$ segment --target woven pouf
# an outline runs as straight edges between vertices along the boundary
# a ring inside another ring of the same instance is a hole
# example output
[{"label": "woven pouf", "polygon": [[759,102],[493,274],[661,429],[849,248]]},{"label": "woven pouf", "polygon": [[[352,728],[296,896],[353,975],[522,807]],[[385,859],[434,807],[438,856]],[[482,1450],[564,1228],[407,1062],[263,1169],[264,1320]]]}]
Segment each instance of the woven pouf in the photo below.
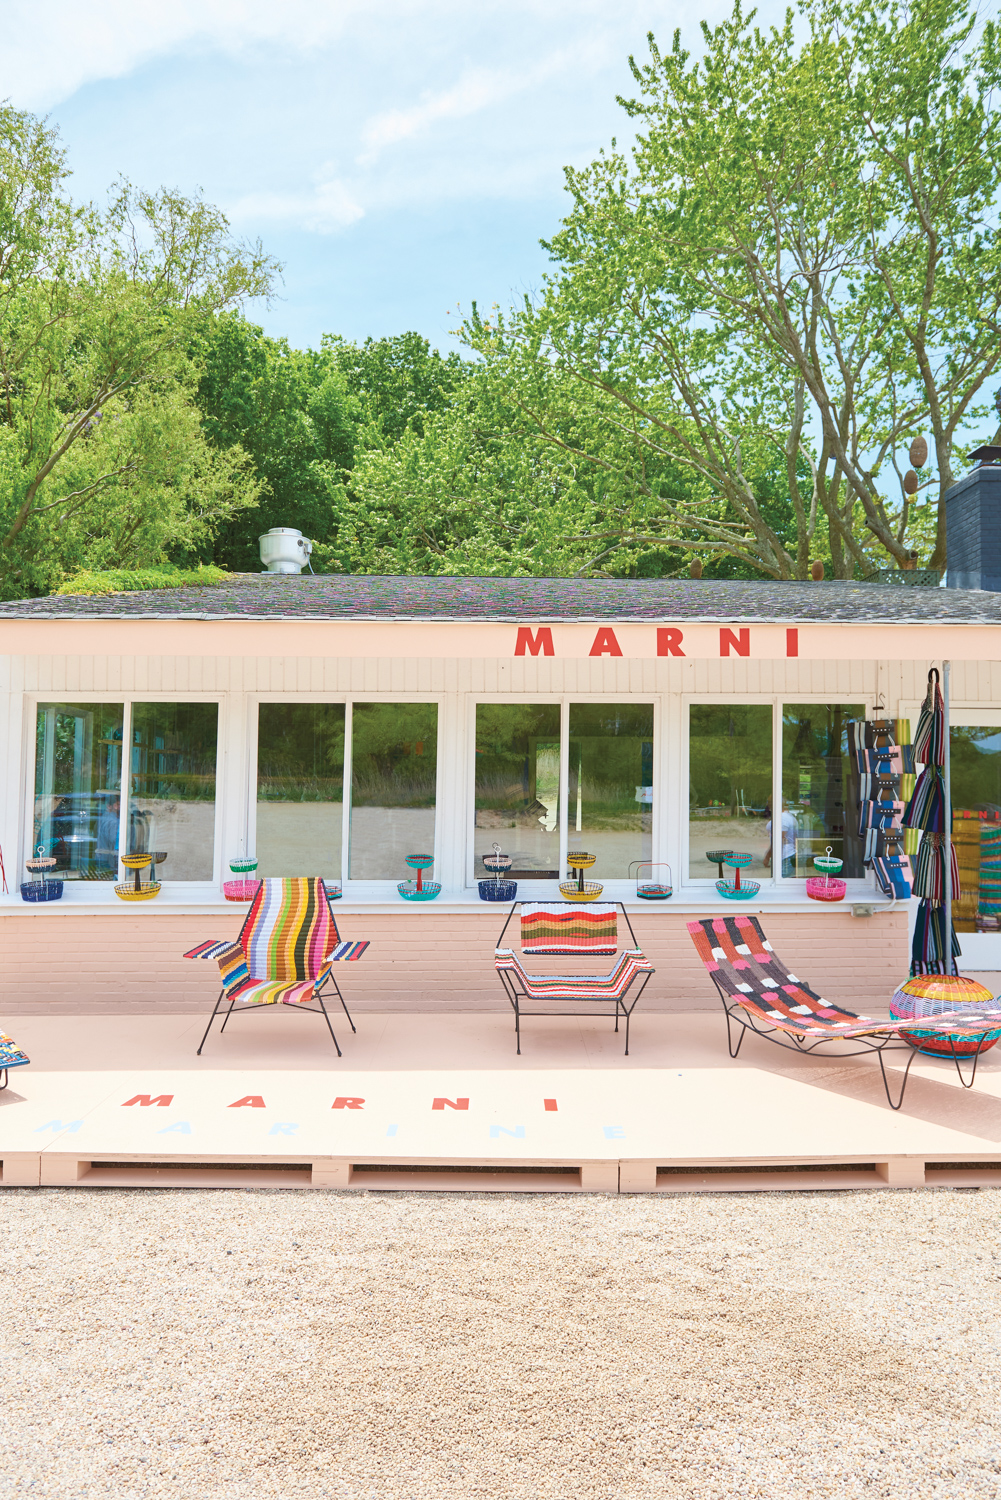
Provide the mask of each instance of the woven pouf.
[{"label": "woven pouf", "polygon": [[[918,975],[908,979],[897,989],[889,1005],[889,1015],[893,1020],[947,1015],[951,1012],[975,1012],[978,1006],[995,1004],[995,998],[990,991],[977,981],[964,976]],[[909,1044],[922,1054],[941,1057],[951,1057],[955,1054],[970,1055],[988,1050],[1001,1038],[1001,1030],[993,1030],[982,1043],[979,1038],[941,1038],[932,1033],[915,1032],[905,1037]]]}]

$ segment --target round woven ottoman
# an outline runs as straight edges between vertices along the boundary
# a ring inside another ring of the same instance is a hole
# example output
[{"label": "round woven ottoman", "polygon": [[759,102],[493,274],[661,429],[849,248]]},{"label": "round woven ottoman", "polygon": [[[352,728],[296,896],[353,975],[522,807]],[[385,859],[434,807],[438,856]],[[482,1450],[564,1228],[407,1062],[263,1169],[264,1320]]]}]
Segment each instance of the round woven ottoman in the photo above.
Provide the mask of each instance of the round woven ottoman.
[{"label": "round woven ottoman", "polygon": [[[907,979],[895,992],[889,1006],[890,1018],[905,1019],[947,1015],[951,1012],[975,1012],[978,1006],[995,1004],[995,998],[987,987],[965,976],[919,975]],[[990,1031],[982,1043],[979,1038],[937,1038],[934,1033],[914,1032],[904,1038],[915,1050],[925,1055],[950,1058],[955,1054],[967,1056],[994,1046],[1001,1037],[1001,1029]]]}]

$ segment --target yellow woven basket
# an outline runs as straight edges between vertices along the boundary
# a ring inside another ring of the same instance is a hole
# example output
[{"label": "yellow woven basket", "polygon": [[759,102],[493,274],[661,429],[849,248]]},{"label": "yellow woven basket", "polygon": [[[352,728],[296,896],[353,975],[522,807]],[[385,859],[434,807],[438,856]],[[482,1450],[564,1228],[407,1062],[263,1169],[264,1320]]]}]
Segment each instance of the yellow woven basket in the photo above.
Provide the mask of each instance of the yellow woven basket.
[{"label": "yellow woven basket", "polygon": [[587,902],[596,900],[602,894],[603,884],[594,882],[587,882],[581,887],[574,881],[560,882],[559,889],[565,899],[576,902]]},{"label": "yellow woven basket", "polygon": [[121,899],[127,901],[135,901],[151,899],[158,895],[161,889],[161,882],[152,882],[142,885],[137,890],[133,884],[116,884],[114,888],[116,895]]}]

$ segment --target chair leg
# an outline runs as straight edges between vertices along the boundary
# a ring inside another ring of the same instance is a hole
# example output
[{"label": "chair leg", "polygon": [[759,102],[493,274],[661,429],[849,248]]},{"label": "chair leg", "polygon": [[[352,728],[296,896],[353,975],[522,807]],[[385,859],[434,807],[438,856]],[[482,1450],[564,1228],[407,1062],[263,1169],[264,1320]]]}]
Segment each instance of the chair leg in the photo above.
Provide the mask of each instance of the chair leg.
[{"label": "chair leg", "polygon": [[2,1082],[0,1082],[0,1090],[4,1089],[8,1086],[9,1080],[9,1070],[5,1068],[6,1069],[0,1070],[0,1077],[2,1077]]},{"label": "chair leg", "polygon": [[235,1001],[231,1001],[220,1031],[220,1036],[225,1029],[232,1014],[235,1003]]},{"label": "chair leg", "polygon": [[[221,991],[216,1003],[201,1041],[195,1056],[201,1055],[202,1049],[207,1038],[213,1022],[218,1012],[220,1003],[222,1001],[224,992]],[[230,1007],[232,1010],[232,1002]]]},{"label": "chair leg", "polygon": [[[625,1056],[629,1056],[629,1034],[630,1028],[631,1010],[627,1010],[623,1005],[623,1012],[625,1016]],[[619,1002],[617,1000],[617,1014]]]},{"label": "chair leg", "polygon": [[336,980],[332,975],[328,976],[341,1004],[342,1008],[351,1028],[352,1032],[356,1034],[356,1028],[346,1004],[342,993]]},{"label": "chair leg", "polygon": [[972,1088],[975,1078],[978,1064],[986,1038],[986,1033],[979,1039],[976,1051],[972,1054],[973,1060],[969,1080],[964,1079],[961,1066],[961,1058],[968,1058],[971,1054],[961,1054],[957,1051],[955,1038],[950,1037],[950,1045],[954,1064],[962,1086],[966,1089]]},{"label": "chair leg", "polygon": [[322,996],[317,993],[316,996],[336,1049],[338,1057],[342,1057],[342,1053],[333,1030]]},{"label": "chair leg", "polygon": [[876,1050],[882,1076],[884,1088],[889,1106],[895,1111],[901,1108],[908,1081],[910,1069],[918,1055],[917,1051],[913,1049],[906,1065],[897,1101],[894,1105],[890,1090],[887,1075],[883,1059],[883,1047]]},{"label": "chair leg", "polygon": [[521,1056],[520,1045],[520,1013],[517,996],[516,994],[513,1001],[514,1005],[516,1029],[516,1054]]},{"label": "chair leg", "polygon": [[732,1042],[731,1015],[729,1011],[725,1006],[725,1011],[727,1026],[729,1055],[732,1059],[736,1059],[738,1055],[747,1030],[748,1029],[741,1024],[739,1038],[735,1049]]}]

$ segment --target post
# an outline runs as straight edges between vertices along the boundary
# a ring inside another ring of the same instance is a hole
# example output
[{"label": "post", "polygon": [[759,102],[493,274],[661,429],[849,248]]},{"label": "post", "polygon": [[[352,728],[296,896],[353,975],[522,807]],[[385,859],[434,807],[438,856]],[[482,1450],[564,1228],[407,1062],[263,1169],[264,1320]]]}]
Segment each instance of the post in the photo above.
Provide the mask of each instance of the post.
[{"label": "post", "polygon": [[951,871],[952,849],[951,827],[952,822],[951,772],[950,719],[950,661],[943,661],[944,741],[944,841],[943,845],[944,861],[944,939],[946,950],[946,974],[953,974],[952,938],[952,901],[953,897]]}]

